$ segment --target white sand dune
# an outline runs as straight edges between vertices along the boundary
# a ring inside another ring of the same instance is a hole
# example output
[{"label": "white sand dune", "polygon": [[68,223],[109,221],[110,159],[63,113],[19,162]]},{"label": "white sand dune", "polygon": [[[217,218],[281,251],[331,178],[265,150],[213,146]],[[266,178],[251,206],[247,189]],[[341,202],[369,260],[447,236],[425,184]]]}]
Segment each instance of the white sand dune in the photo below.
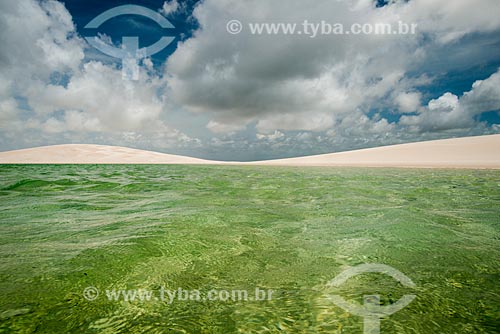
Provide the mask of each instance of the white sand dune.
[{"label": "white sand dune", "polygon": [[0,163],[35,164],[215,164],[219,162],[188,157],[122,147],[114,146],[75,144],[69,144],[65,145],[60,145],[48,146],[17,150],[4,152],[0,152]]},{"label": "white sand dune", "polygon": [[427,168],[463,168],[500,169],[500,135],[485,136],[440,140],[389,146],[345,152],[294,158],[243,163],[214,161],[121,147],[96,145],[71,144],[40,147],[4,152],[0,152],[0,164],[22,164],[26,163],[41,164],[183,164],[222,164],[245,165],[284,166],[341,166],[364,167],[404,167]]},{"label": "white sand dune", "polygon": [[372,167],[404,167],[427,168],[479,168],[500,169],[500,135],[471,137],[441,140],[422,142],[381,147],[313,156],[266,161],[258,163],[264,165],[305,166],[349,166]]}]

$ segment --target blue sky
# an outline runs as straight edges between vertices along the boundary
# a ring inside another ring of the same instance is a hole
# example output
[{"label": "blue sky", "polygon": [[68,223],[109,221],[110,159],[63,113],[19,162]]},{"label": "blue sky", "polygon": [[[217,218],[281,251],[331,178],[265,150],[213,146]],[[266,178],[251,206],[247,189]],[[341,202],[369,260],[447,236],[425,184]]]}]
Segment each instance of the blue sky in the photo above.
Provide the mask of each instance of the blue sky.
[{"label": "blue sky", "polygon": [[[224,0],[176,1],[22,0],[0,4],[0,23],[3,46],[0,51],[0,150],[65,143],[86,143],[116,145],[222,160],[251,160],[298,156],[433,139],[500,133],[500,21],[495,14],[500,11],[500,3],[495,0],[466,1],[380,0],[305,1],[289,0],[285,6],[274,1],[257,0],[250,2]],[[415,23],[419,27],[414,35],[380,36],[373,35],[347,36],[320,35],[316,37],[281,34],[255,35],[250,32],[250,23],[295,23],[299,25],[304,21],[341,23],[348,27],[354,23]],[[104,42],[120,46],[122,36],[139,36],[140,47],[151,45],[166,35],[177,38],[167,48],[139,63],[140,80],[122,80],[121,60],[106,55],[89,45],[84,38],[98,34]],[[97,29],[85,29],[86,24],[102,12],[126,4],[139,5],[163,14],[176,28],[164,29],[150,19],[135,15],[114,17]],[[234,19],[241,21],[243,31],[237,35],[228,33],[226,23]]]}]

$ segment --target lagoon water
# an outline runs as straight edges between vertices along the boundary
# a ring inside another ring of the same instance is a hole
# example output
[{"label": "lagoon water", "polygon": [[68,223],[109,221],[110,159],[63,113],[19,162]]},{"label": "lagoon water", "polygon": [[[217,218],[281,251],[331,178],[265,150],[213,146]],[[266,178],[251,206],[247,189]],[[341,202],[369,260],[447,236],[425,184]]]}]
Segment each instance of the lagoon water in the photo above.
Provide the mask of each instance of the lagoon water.
[{"label": "lagoon water", "polygon": [[[382,305],[390,305],[409,293],[416,299],[402,310],[381,320],[381,333],[500,333],[500,171],[381,169],[125,165],[3,165],[0,170],[0,333],[363,333],[363,318],[349,313],[333,303],[329,296],[338,295],[351,302],[361,304],[365,295],[380,295]],[[212,290],[248,290],[250,295],[256,288],[275,291],[269,300],[161,300],[159,291],[198,291],[203,295]],[[328,282],[348,268],[365,263],[385,264],[405,274],[415,283],[415,287],[404,286],[387,275],[368,273],[351,278],[339,287],[328,286]],[[153,298],[128,300],[109,298],[109,291],[153,291]]]}]

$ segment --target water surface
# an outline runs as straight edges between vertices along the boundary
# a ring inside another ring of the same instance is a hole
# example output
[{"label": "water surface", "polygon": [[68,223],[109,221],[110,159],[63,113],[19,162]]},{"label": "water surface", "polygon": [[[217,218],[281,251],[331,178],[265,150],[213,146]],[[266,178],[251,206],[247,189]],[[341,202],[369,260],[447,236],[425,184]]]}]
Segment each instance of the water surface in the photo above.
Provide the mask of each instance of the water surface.
[{"label": "water surface", "polygon": [[[384,305],[392,304],[407,293],[418,296],[408,307],[382,321],[380,333],[499,333],[500,322],[500,171],[486,171],[202,166],[62,165],[23,166],[0,166],[0,333],[363,333],[363,321],[333,304],[328,296],[336,293],[351,301],[361,303],[364,295],[379,294]],[[162,287],[175,290],[247,289],[252,292],[256,287],[275,290],[272,300],[256,301],[110,301],[103,292],[108,289],[143,289],[157,291]],[[327,283],[344,270],[363,263],[383,263],[403,272],[415,282],[416,288],[404,287],[386,275],[366,274],[350,279],[340,288],[327,287]],[[97,288],[101,293],[93,302],[84,298],[83,291],[90,286]]]}]

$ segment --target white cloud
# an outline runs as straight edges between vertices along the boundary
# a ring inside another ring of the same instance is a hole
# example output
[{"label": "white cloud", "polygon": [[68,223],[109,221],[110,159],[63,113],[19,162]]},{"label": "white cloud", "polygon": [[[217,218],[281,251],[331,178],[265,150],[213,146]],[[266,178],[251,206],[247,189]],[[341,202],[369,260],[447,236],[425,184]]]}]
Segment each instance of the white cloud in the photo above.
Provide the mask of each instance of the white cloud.
[{"label": "white cloud", "polygon": [[461,101],[465,108],[469,109],[472,113],[477,114],[487,111],[491,111],[500,109],[500,68],[495,74],[484,80],[479,80],[474,83],[471,91],[465,93]]},{"label": "white cloud", "polygon": [[430,111],[439,111],[450,112],[457,109],[459,104],[458,101],[458,97],[455,95],[450,93],[446,93],[438,99],[432,100],[428,103],[428,107]]},{"label": "white cloud", "polygon": [[417,92],[412,92],[410,93],[400,93],[400,94],[396,96],[395,101],[397,105],[399,108],[399,110],[405,113],[414,112],[418,110],[420,108],[421,104],[421,93]]},{"label": "white cloud", "polygon": [[[0,39],[2,43],[0,50],[0,116],[3,135],[13,138],[25,137],[24,133],[26,129],[25,120],[21,117],[28,112],[22,107],[21,102],[25,97],[26,90],[38,83],[48,82],[53,72],[70,73],[77,71],[84,56],[83,49],[83,41],[74,34],[75,30],[71,17],[62,3],[55,1],[49,1],[39,2],[24,0],[20,1],[8,1],[0,2]],[[44,88],[43,83],[40,88],[43,93]]]},{"label": "white cloud", "polygon": [[421,31],[432,34],[437,37],[438,41],[442,43],[449,43],[457,40],[468,34],[478,32],[488,32],[496,30],[500,28],[500,20],[498,20],[498,12],[500,12],[500,2],[496,0],[480,0],[472,2],[467,0],[456,0],[452,1],[442,0],[413,0],[406,3],[399,1],[401,5],[392,7],[390,6],[384,10],[393,11],[396,16],[399,12],[402,18],[418,23]]},{"label": "white cloud", "polygon": [[2,44],[0,51],[0,66],[2,70],[2,76],[17,80],[36,77],[43,80],[48,78],[52,72],[57,71],[77,70],[84,56],[83,49],[83,41],[75,35],[75,29],[71,16],[67,11],[62,3],[55,1],[46,1],[39,3],[34,1],[22,0],[20,1],[0,2],[0,33]]},{"label": "white cloud", "polygon": [[220,123],[214,120],[210,120],[206,127],[214,133],[226,133],[228,134],[240,131],[244,129],[245,125],[236,124],[236,125],[225,122],[226,123]]},{"label": "white cloud", "polygon": [[8,129],[12,127],[13,123],[17,120],[17,114],[20,112],[17,101],[13,98],[4,98],[0,100],[0,128],[4,129]]},{"label": "white cloud", "polygon": [[471,90],[465,93],[460,97],[448,92],[437,99],[432,100],[428,103],[427,107],[420,111],[419,115],[413,116],[403,116],[400,121],[401,124],[407,126],[414,131],[434,131],[439,130],[462,129],[473,127],[475,122],[474,117],[484,112],[500,110],[500,70],[485,80],[476,81],[473,85]]},{"label": "white cloud", "polygon": [[258,122],[256,126],[257,130],[263,133],[273,133],[276,129],[285,130],[296,130],[319,131],[323,131],[329,129],[334,123],[334,119],[332,114],[313,112],[309,113],[279,113],[263,116]]},{"label": "white cloud", "polygon": [[[91,62],[84,64],[83,69],[72,77],[66,87],[55,85],[48,85],[41,87],[34,86],[27,93],[29,102],[38,115],[43,117],[61,110],[69,112],[75,120],[74,110],[81,112],[79,118],[89,124],[93,124],[92,129],[96,131],[103,129],[114,131],[147,130],[147,127],[154,127],[162,111],[162,103],[157,96],[155,81],[150,82],[145,80],[137,81],[122,80],[121,71],[102,64],[98,62]],[[64,120],[70,120],[69,115],[65,115]],[[86,126],[80,129],[91,129]]]},{"label": "white cloud", "polygon": [[185,5],[182,3],[180,3],[176,0],[169,0],[164,2],[161,12],[165,15],[168,15],[176,12],[180,10],[184,10],[185,9]]},{"label": "white cloud", "polygon": [[257,133],[256,135],[257,139],[262,140],[275,141],[285,137],[285,134],[279,131],[275,130],[274,133],[270,134],[263,134]]}]

